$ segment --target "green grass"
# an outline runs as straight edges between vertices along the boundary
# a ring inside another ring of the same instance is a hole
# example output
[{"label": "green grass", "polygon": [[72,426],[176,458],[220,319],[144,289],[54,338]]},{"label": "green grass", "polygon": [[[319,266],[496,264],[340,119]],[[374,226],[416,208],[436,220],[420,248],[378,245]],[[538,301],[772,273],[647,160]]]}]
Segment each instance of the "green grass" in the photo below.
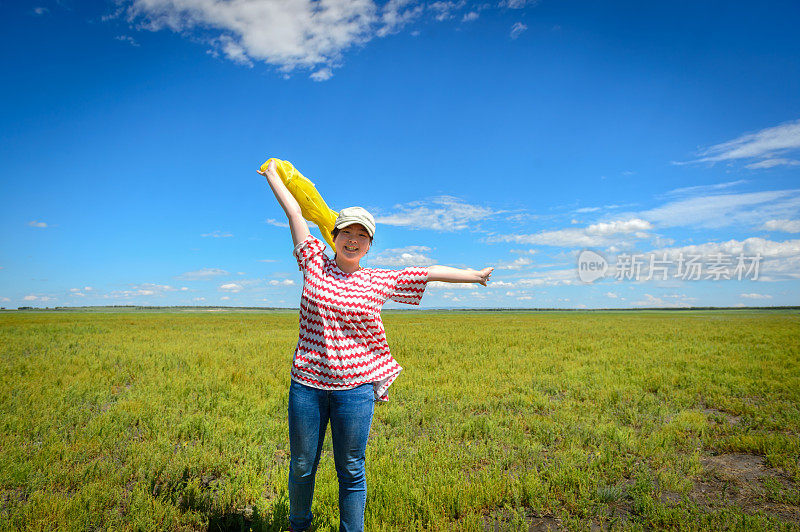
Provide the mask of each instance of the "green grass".
[{"label": "green grass", "polygon": [[[390,390],[390,403],[377,406],[367,452],[368,494],[366,524],[369,531],[525,529],[537,519],[548,519],[565,529],[583,530],[593,522],[605,528],[639,530],[656,528],[749,530],[800,529],[796,520],[800,477],[800,313],[789,311],[672,311],[664,312],[385,312],[384,320],[393,354],[405,369]],[[297,313],[21,312],[0,314],[0,528],[36,530],[68,529],[169,530],[223,529],[286,530],[287,523],[288,434],[286,416],[289,369],[297,335]],[[702,458],[723,453],[754,453],[783,478],[752,485],[763,495],[764,507],[704,504],[692,490],[707,475]],[[314,525],[319,531],[338,528],[337,487],[329,436],[317,476]],[[766,503],[790,508],[782,517]]]}]

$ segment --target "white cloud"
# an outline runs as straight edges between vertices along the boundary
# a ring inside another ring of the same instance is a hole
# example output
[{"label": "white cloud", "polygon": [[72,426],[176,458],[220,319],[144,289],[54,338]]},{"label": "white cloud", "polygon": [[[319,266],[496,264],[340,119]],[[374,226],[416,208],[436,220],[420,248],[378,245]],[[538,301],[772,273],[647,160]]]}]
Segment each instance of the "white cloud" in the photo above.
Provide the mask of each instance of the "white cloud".
[{"label": "white cloud", "polygon": [[420,5],[413,5],[412,0],[390,0],[384,7],[381,17],[381,26],[376,33],[379,37],[383,37],[389,34],[397,32],[403,27],[421,15],[425,8]]},{"label": "white cloud", "polygon": [[500,270],[519,270],[524,268],[532,264],[533,260],[528,257],[521,257],[510,262],[506,261],[500,261],[496,263],[495,269]]},{"label": "white cloud", "polygon": [[[125,290],[116,290],[102,296],[105,299],[122,299],[140,296],[161,296],[168,292],[178,291],[179,289],[171,286],[153,283],[143,283],[138,285],[131,285],[131,289]],[[91,287],[85,288],[91,290]]]},{"label": "white cloud", "polygon": [[37,16],[41,16],[46,14],[49,12],[49,8],[45,7],[38,6],[33,8],[33,14]]},{"label": "white cloud", "polygon": [[789,218],[800,211],[800,189],[772,191],[692,197],[671,202],[652,209],[636,213],[636,215],[651,222],[660,227],[692,226],[707,228],[718,228],[736,224],[757,225],[769,218]]},{"label": "white cloud", "polygon": [[[397,32],[419,19],[430,18],[441,22],[455,19],[459,15],[463,23],[477,19],[481,10],[506,5],[517,10],[531,1],[509,0],[498,5],[469,3],[464,0],[441,0],[425,3],[415,0],[389,0],[383,3],[372,0],[117,0],[123,7],[101,19],[107,21],[124,16],[134,28],[153,31],[170,30],[210,46],[209,53],[248,66],[260,62],[275,66],[286,76],[295,71],[304,70],[317,82],[331,78],[334,69],[342,65],[345,52]],[[526,27],[518,21],[510,32],[515,39]],[[412,36],[420,35],[419,29],[410,31]]]},{"label": "white cloud", "polygon": [[274,263],[278,261],[274,259],[259,259],[258,262],[270,263]]},{"label": "white cloud", "polygon": [[[667,247],[672,245],[675,243],[675,239],[658,236],[655,236],[651,241],[652,245],[656,247]],[[609,250],[610,252],[614,251]]]},{"label": "white cloud", "polygon": [[708,242],[703,244],[661,249],[652,252],[659,256],[666,251],[668,257],[675,258],[680,254],[689,255],[699,255],[708,256],[717,254],[754,256],[758,254],[766,258],[786,258],[800,255],[800,239],[781,242],[768,240],[758,237],[752,237],[741,241],[733,239],[725,242]]},{"label": "white cloud", "polygon": [[[155,31],[166,29],[196,37],[205,31],[209,36],[204,38],[214,52],[236,62],[249,65],[256,61],[274,65],[286,73],[299,69],[312,70],[311,78],[321,82],[332,77],[332,69],[341,65],[343,53],[351,47],[364,45],[375,37],[382,37],[398,31],[424,13],[426,7],[411,0],[391,0],[381,6],[370,0],[132,0],[127,10],[127,19],[141,28]],[[465,0],[457,2],[439,0],[426,6],[436,20],[447,20],[466,5]]]},{"label": "white cloud", "polygon": [[460,2],[446,1],[437,1],[428,5],[428,9],[435,13],[435,19],[438,21],[442,21],[450,19],[454,17],[454,11],[458,10],[464,7],[466,3],[465,0],[458,1]]},{"label": "white cloud", "polygon": [[144,290],[156,293],[169,292],[178,290],[178,289],[169,285],[164,285],[153,283],[143,283],[139,285],[134,285],[134,290]]},{"label": "white cloud", "polygon": [[792,233],[796,233],[800,232],[800,220],[794,220],[782,219],[778,220],[772,219],[774,220],[767,220],[761,227],[762,230],[787,232]]},{"label": "white cloud", "polygon": [[693,301],[696,301],[696,298],[688,297],[682,294],[664,295],[657,297],[650,294],[644,294],[644,298],[645,299],[631,303],[635,306],[656,307],[665,307],[674,308],[689,307]]},{"label": "white cloud", "polygon": [[640,231],[645,231],[651,229],[652,225],[646,220],[636,218],[627,220],[620,220],[609,222],[602,222],[591,225],[586,228],[586,233],[590,235],[609,235],[622,233],[623,234],[628,234]]},{"label": "white cloud", "polygon": [[619,297],[618,295],[612,292],[607,292],[605,295],[610,298],[615,299]]},{"label": "white cloud", "polygon": [[39,228],[47,228],[48,224],[44,222],[38,221],[30,221],[28,224],[29,226]]},{"label": "white cloud", "polygon": [[293,286],[295,285],[295,281],[291,279],[286,279],[282,280],[270,280],[268,284],[272,286]]},{"label": "white cloud", "polygon": [[228,300],[232,299],[228,296],[224,296],[220,297],[220,300]]},{"label": "white cloud", "polygon": [[747,180],[737,180],[734,181],[705,185],[698,185],[694,186],[677,188],[669,191],[665,194],[670,196],[687,195],[695,195],[712,193],[724,189],[734,187],[738,185],[747,183]]},{"label": "white cloud", "polygon": [[442,196],[413,202],[393,207],[396,212],[375,217],[377,223],[396,226],[403,226],[413,229],[429,229],[447,232],[468,229],[476,222],[487,219],[501,212],[492,210],[491,208],[468,204],[457,198],[449,196]]},{"label": "white cloud", "polygon": [[331,69],[326,67],[316,71],[310,75],[310,78],[315,81],[324,81],[329,79],[333,76]]},{"label": "white cloud", "polygon": [[25,301],[38,301],[43,302],[52,301],[56,299],[56,298],[50,296],[30,294],[23,297],[24,302]]},{"label": "white cloud", "polygon": [[800,120],[795,120],[755,132],[742,135],[732,140],[712,146],[700,152],[700,158],[689,162],[709,162],[730,161],[744,159],[762,159],[749,164],[748,168],[768,168],[773,166],[790,164],[791,165],[798,164],[798,161],[782,158],[776,156],[790,151],[800,149]]},{"label": "white cloud", "polygon": [[236,283],[227,283],[219,286],[219,289],[225,291],[233,292],[237,292],[241,291],[243,287],[240,284]]},{"label": "white cloud", "polygon": [[206,298],[204,297],[197,297],[192,300],[195,301],[200,302],[205,301]]},{"label": "white cloud", "polygon": [[426,289],[430,289],[437,290],[441,289],[450,290],[474,290],[479,286],[474,283],[452,283],[437,281],[431,281],[427,283]]},{"label": "white cloud", "polygon": [[176,277],[179,279],[192,281],[197,280],[205,280],[222,275],[228,275],[230,272],[217,268],[204,268],[199,270],[186,272]]},{"label": "white cloud", "polygon": [[[228,35],[221,35],[219,38],[212,41],[226,57],[236,63],[250,67],[252,67],[253,63],[248,56],[246,51],[241,45]],[[216,49],[209,52],[216,57],[219,55]]]},{"label": "white cloud", "polygon": [[0,301],[3,302],[10,302],[11,300],[10,298],[4,297],[0,297]]},{"label": "white cloud", "polygon": [[218,230],[213,231],[213,232],[200,235],[203,237],[224,238],[229,237],[233,237],[233,234],[229,232],[225,232]]},{"label": "white cloud", "polygon": [[800,161],[784,158],[770,158],[746,165],[745,167],[749,169],[766,169],[778,166],[795,166],[800,165]]},{"label": "white cloud", "polygon": [[369,259],[370,266],[381,266],[389,268],[401,268],[409,266],[427,266],[435,264],[435,261],[424,253],[432,250],[429,247],[412,245],[400,248],[385,249],[376,254]]},{"label": "white cloud", "polygon": [[511,39],[515,39],[519,37],[520,34],[527,30],[527,26],[520,22],[516,22],[512,27],[510,34]]},{"label": "white cloud", "polygon": [[664,301],[660,298],[658,298],[650,294],[645,294],[645,299],[640,301],[633,302],[633,305],[638,306],[666,306]]},{"label": "white cloud", "polygon": [[538,273],[536,277],[531,277],[520,279],[515,282],[515,286],[520,287],[554,286],[563,285],[576,285],[581,283],[577,278],[576,270],[570,269],[568,270],[551,270]]},{"label": "white cloud", "polygon": [[523,223],[541,218],[541,216],[533,214],[522,212],[524,213],[510,214],[505,215],[505,221],[509,221],[517,223]]},{"label": "white cloud", "polygon": [[365,43],[371,39],[380,20],[378,8],[372,0],[241,0],[237,1],[215,0],[134,0],[128,10],[128,18],[153,31],[167,29],[177,32],[189,32],[196,29],[213,31],[217,35],[208,39],[211,45],[228,58],[238,62],[260,61],[277,66],[287,73],[299,67],[311,69],[320,65],[329,66],[338,62],[343,51],[353,46]]},{"label": "white cloud", "polygon": [[130,36],[126,35],[119,35],[115,37],[115,39],[121,41],[126,42],[135,47],[139,47],[140,46],[138,42]]},{"label": "white cloud", "polygon": [[721,190],[747,182],[741,180],[710,185],[701,185],[676,189],[665,194],[676,198],[648,210],[619,213],[615,217],[637,218],[649,222],[656,228],[685,227],[715,229],[734,225],[747,226],[760,226],[770,220],[783,220],[796,219],[800,213],[800,189],[793,189],[740,193],[714,194],[708,195],[704,193]]},{"label": "white cloud", "polygon": [[[557,270],[527,271],[523,274],[517,274],[524,276],[516,279],[504,281],[490,281],[486,288],[528,288],[546,286],[571,285],[577,285],[581,284],[578,278],[576,269],[561,269]],[[513,295],[508,293],[506,295]]]},{"label": "white cloud", "polygon": [[596,223],[583,228],[572,228],[540,232],[535,234],[519,235],[510,234],[488,237],[486,241],[495,242],[512,242],[524,244],[543,245],[561,247],[597,247],[610,245],[618,240],[617,235],[625,235],[637,238],[644,238],[651,236],[643,231],[653,228],[649,221],[638,218]]},{"label": "white cloud", "polygon": [[82,289],[80,288],[73,288],[69,289],[69,295],[77,297],[84,297],[87,295],[83,292],[89,292],[93,290],[92,287],[87,286]]},{"label": "white cloud", "polygon": [[570,211],[575,214],[584,214],[601,211],[602,210],[612,210],[619,209],[625,205],[613,204],[608,204],[601,206],[581,207]]},{"label": "white cloud", "polygon": [[740,297],[748,299],[771,299],[772,297],[773,296],[767,294],[751,293],[741,293]]}]

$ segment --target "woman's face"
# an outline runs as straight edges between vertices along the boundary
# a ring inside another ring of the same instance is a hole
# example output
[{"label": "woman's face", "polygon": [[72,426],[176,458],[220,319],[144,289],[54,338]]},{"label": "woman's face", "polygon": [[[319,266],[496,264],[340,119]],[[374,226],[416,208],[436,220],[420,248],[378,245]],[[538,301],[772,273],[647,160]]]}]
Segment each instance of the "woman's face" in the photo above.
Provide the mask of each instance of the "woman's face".
[{"label": "woman's face", "polygon": [[360,224],[352,224],[339,230],[334,242],[336,253],[344,260],[357,263],[366,253],[370,246],[370,237],[365,227]]}]

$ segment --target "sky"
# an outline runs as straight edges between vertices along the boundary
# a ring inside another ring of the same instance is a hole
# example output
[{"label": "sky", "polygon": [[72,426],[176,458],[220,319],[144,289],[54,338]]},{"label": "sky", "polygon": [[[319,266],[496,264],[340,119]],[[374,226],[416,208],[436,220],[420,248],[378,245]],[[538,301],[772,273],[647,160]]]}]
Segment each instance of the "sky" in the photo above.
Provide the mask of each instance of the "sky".
[{"label": "sky", "polygon": [[[0,88],[0,306],[7,308],[106,305],[164,305],[298,307],[302,285],[285,216],[257,167],[270,156],[290,161],[312,181],[333,210],[360,204],[374,214],[378,225],[373,245],[361,266],[390,269],[438,264],[462,268],[495,267],[489,285],[428,283],[421,308],[613,308],[800,305],[800,5],[796,2],[602,2],[505,0],[491,3],[348,0],[35,0],[31,2],[0,1],[3,78]],[[385,308],[409,308],[391,301]]]}]

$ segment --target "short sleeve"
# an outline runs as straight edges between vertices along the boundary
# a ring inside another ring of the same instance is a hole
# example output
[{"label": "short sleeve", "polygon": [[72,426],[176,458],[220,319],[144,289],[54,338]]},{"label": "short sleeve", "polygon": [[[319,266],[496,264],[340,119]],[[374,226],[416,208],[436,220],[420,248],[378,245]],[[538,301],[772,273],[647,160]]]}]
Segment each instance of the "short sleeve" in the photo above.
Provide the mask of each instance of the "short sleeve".
[{"label": "short sleeve", "polygon": [[426,267],[408,267],[401,270],[396,270],[390,271],[388,278],[389,284],[389,294],[388,299],[401,303],[415,305],[419,305],[427,284],[428,270]]},{"label": "short sleeve", "polygon": [[310,234],[306,238],[295,246],[293,253],[297,260],[298,266],[301,271],[305,271],[308,267],[309,262],[316,258],[321,258],[326,247],[324,243]]}]

